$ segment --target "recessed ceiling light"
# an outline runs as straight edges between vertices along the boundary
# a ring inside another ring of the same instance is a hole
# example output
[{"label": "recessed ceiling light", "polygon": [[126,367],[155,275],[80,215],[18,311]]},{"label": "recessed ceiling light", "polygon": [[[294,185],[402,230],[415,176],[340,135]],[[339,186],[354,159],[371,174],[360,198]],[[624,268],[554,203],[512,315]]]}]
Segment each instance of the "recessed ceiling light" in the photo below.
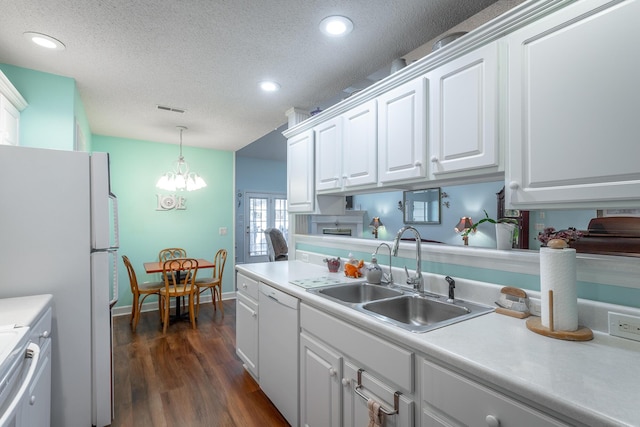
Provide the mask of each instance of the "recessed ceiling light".
[{"label": "recessed ceiling light", "polygon": [[263,91],[270,92],[278,91],[279,90],[281,86],[277,83],[272,81],[264,81],[260,82],[260,87]]},{"label": "recessed ceiling light", "polygon": [[320,24],[320,29],[325,35],[333,37],[338,37],[346,35],[350,33],[353,29],[353,22],[349,18],[342,16],[330,16],[323,19]]},{"label": "recessed ceiling light", "polygon": [[39,46],[49,49],[54,50],[64,50],[65,46],[62,42],[52,37],[45,34],[34,32],[25,32],[24,36],[31,41]]}]

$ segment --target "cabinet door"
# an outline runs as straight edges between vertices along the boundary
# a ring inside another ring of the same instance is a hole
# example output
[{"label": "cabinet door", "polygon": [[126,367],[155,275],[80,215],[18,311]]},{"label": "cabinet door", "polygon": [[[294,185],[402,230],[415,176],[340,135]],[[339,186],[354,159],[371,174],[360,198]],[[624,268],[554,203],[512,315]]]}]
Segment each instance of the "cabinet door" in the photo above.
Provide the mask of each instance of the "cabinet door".
[{"label": "cabinet door", "polygon": [[431,173],[434,178],[445,173],[498,166],[498,43],[491,43],[439,67],[430,72],[426,76],[429,86],[429,108],[430,118],[429,122]]},{"label": "cabinet door", "polygon": [[418,78],[389,91],[378,98],[378,170],[380,183],[387,183],[426,177],[426,84],[424,78]]},{"label": "cabinet door", "polygon": [[18,145],[20,112],[12,105],[7,98],[0,94],[0,144],[9,145]]},{"label": "cabinet door", "polygon": [[258,304],[241,292],[238,291],[236,301],[236,352],[238,356],[243,362],[245,367],[255,379],[259,379],[258,352]]},{"label": "cabinet door", "polygon": [[341,426],[342,409],[341,405],[342,395],[341,375],[342,357],[320,342],[302,332],[300,336],[300,404],[301,418],[300,425],[311,427],[337,427]]},{"label": "cabinet door", "polygon": [[[356,427],[368,425],[369,420],[368,399],[372,399],[380,404],[390,413],[395,410],[394,396],[396,389],[368,372],[362,372],[360,377],[362,387],[360,391],[362,396],[355,391],[358,384],[358,372],[359,368],[356,363],[345,362],[343,383],[345,384],[344,403],[344,427]],[[401,394],[398,401],[398,413],[393,415],[382,415],[384,421],[383,425],[387,427],[414,427],[414,402],[405,395]]]},{"label": "cabinet door", "polygon": [[287,160],[287,176],[289,212],[313,212],[315,205],[314,141],[312,129],[288,139]]},{"label": "cabinet door", "polygon": [[349,188],[377,183],[377,120],[376,101],[372,100],[362,105],[354,108],[343,115],[344,136],[342,145],[343,153],[342,163],[343,167],[343,188]]},{"label": "cabinet door", "polygon": [[485,387],[471,380],[425,360],[422,365],[422,425],[426,427],[455,426],[482,426],[521,427],[558,427],[567,425],[547,415]]},{"label": "cabinet door", "polygon": [[337,116],[315,127],[314,130],[316,153],[316,191],[339,189],[342,185],[342,151],[343,147],[342,116]]},{"label": "cabinet door", "polygon": [[509,54],[509,111],[510,115],[509,152],[506,177],[507,189],[506,202],[515,207],[567,207],[640,206],[640,145],[638,141],[638,114],[640,56],[636,54],[640,31],[638,24],[640,1],[583,0],[572,4],[508,36]]}]

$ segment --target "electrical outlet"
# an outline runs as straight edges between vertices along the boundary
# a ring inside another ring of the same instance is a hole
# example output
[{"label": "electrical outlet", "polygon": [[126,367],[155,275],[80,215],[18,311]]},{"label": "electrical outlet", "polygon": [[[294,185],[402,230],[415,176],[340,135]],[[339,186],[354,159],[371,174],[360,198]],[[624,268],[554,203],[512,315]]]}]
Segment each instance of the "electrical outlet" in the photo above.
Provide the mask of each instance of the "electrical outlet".
[{"label": "electrical outlet", "polygon": [[309,254],[305,253],[304,253],[302,254],[301,255],[301,261],[305,262],[309,262]]},{"label": "electrical outlet", "polygon": [[543,231],[545,227],[545,224],[541,223],[536,223],[535,226],[535,230],[538,231]]},{"label": "electrical outlet", "polygon": [[638,341],[640,341],[640,317],[622,314],[613,312],[608,312],[609,326],[609,334],[611,335]]},{"label": "electrical outlet", "polygon": [[226,235],[227,233],[227,227],[220,227],[219,230],[219,235],[222,236]]}]

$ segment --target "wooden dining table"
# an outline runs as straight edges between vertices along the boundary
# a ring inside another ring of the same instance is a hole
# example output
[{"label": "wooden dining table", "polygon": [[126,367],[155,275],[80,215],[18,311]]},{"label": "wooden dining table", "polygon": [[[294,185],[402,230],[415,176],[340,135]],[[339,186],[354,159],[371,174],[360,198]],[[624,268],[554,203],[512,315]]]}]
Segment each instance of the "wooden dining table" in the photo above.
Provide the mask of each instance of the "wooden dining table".
[{"label": "wooden dining table", "polygon": [[[156,273],[163,273],[163,268],[164,262],[156,261],[146,262],[144,264],[145,273],[149,274]],[[211,268],[215,268],[215,263],[201,258],[197,258],[198,266],[198,270],[202,269]],[[181,317],[181,297],[177,297],[176,305],[175,318],[179,320]]]}]

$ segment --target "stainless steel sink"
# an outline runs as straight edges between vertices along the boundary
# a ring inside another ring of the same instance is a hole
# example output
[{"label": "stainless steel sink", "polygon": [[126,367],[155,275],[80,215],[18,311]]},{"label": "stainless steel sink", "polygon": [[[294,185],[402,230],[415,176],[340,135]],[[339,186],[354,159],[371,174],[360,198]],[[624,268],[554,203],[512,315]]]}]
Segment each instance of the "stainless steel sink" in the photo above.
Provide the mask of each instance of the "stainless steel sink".
[{"label": "stainless steel sink", "polygon": [[354,303],[356,304],[379,300],[402,295],[402,291],[389,288],[378,285],[374,285],[366,283],[358,283],[354,284],[349,284],[339,285],[318,289],[318,294],[328,297],[347,303]]},{"label": "stainless steel sink", "polygon": [[388,323],[409,331],[418,333],[425,332],[465,320],[494,311],[493,307],[486,306],[457,299],[453,302],[447,302],[446,297],[430,294],[423,294],[394,287],[364,283],[352,283],[318,288],[307,290],[316,294]]},{"label": "stainless steel sink", "polygon": [[449,320],[456,317],[468,314],[470,310],[463,306],[454,305],[415,296],[406,296],[406,297],[364,304],[363,309],[368,310],[399,322],[419,326],[430,325],[435,323]]}]

